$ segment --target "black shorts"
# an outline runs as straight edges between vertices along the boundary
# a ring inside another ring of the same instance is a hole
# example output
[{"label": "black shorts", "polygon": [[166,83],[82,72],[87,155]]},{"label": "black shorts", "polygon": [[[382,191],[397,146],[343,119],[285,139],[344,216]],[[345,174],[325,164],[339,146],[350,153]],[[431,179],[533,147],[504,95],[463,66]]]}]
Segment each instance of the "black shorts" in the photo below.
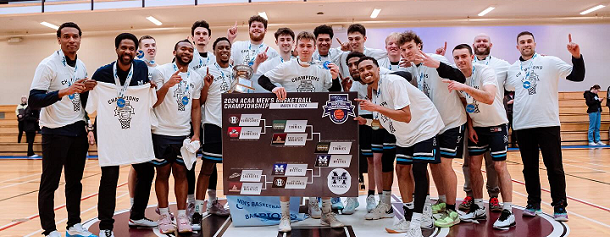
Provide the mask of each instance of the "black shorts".
[{"label": "black shorts", "polygon": [[[366,125],[359,125],[359,143],[361,156],[364,158],[368,157],[372,157],[373,155],[371,147],[372,139],[372,135],[373,131],[371,127]],[[373,115],[367,114],[369,115],[362,115],[360,116],[366,119],[371,119]]]},{"label": "black shorts", "polygon": [[152,134],[153,148],[155,155],[155,159],[149,162],[156,166],[162,166],[173,163],[177,163],[183,165],[185,165],[180,152],[183,142],[189,136],[169,136]]},{"label": "black shorts", "polygon": [[474,127],[474,129],[477,134],[478,139],[478,143],[469,140],[468,149],[470,155],[480,155],[484,154],[488,150],[490,150],[492,160],[497,161],[502,161],[506,160],[508,140],[507,125],[503,124],[498,126],[488,127]]},{"label": "black shorts", "polygon": [[419,142],[414,145],[410,147],[403,147],[397,146],[396,151],[396,156],[397,164],[409,165],[413,163],[427,163],[436,164],[440,163],[440,159],[439,146],[437,142],[437,135],[435,137]]},{"label": "black shorts", "polygon": [[441,157],[446,158],[462,158],[463,154],[464,133],[465,129],[465,124],[460,126],[453,128],[447,130],[441,134],[438,135],[438,139],[439,143]]},{"label": "black shorts", "polygon": [[219,126],[211,124],[204,124],[203,127],[204,127],[203,131],[205,132],[204,136],[204,142],[202,146],[202,154],[203,154],[202,158],[213,162],[222,163],[222,130]]},{"label": "black shorts", "polygon": [[376,130],[372,130],[372,152],[375,153],[383,153],[384,150],[391,150],[396,148],[396,137],[388,132],[387,130],[383,129],[380,129]]}]

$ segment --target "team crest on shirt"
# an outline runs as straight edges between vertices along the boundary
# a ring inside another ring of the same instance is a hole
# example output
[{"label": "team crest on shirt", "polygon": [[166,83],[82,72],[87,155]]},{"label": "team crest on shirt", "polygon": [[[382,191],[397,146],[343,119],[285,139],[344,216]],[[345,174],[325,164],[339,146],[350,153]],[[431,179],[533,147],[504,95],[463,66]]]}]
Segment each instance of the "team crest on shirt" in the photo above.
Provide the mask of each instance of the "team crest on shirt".
[{"label": "team crest on shirt", "polygon": [[326,117],[328,116],[333,123],[338,124],[343,124],[348,120],[349,116],[356,117],[354,110],[355,107],[349,99],[349,96],[346,94],[330,94],[329,99],[323,107],[323,113],[322,118]]},{"label": "team crest on shirt", "polygon": [[116,107],[114,111],[114,116],[118,118],[119,121],[122,129],[129,129],[133,113],[134,115],[135,113],[135,109],[131,105],[129,100],[117,100],[116,103]]},{"label": "team crest on shirt", "polygon": [[189,88],[195,86],[191,83],[179,83],[174,91],[174,96],[177,102],[178,106],[178,111],[185,111],[186,109],[186,105],[188,105],[190,100],[191,96]]},{"label": "team crest on shirt", "polygon": [[299,85],[297,88],[297,92],[315,92],[315,88],[312,82],[312,80],[308,79],[304,79],[306,80],[301,80]]},{"label": "team crest on shirt", "polygon": [[76,93],[75,93],[68,96],[73,105],[73,111],[76,112],[80,111],[81,107],[81,105],[80,94]]},{"label": "team crest on shirt", "polygon": [[527,90],[529,95],[535,95],[536,93],[537,82],[539,81],[539,75],[537,74],[532,70],[530,73],[529,77],[525,77],[522,79],[523,87]]}]

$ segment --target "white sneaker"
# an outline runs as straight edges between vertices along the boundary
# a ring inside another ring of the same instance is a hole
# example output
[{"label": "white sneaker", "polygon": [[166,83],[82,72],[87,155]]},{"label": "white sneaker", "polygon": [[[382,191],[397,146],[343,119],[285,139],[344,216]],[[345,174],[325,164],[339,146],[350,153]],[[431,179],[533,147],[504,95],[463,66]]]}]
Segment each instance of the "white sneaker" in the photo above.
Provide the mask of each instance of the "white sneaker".
[{"label": "white sneaker", "polygon": [[47,235],[44,237],[61,237],[61,234],[56,230],[55,230],[51,232]]},{"label": "white sneaker", "polygon": [[509,210],[505,209],[504,209],[501,214],[500,216],[493,225],[493,228],[503,230],[507,230],[511,227],[516,225],[515,216]]},{"label": "white sneaker", "polygon": [[135,220],[129,219],[128,224],[131,227],[154,227],[158,226],[158,223],[149,219],[145,217],[143,219]]},{"label": "white sneaker", "polygon": [[317,199],[310,199],[308,203],[308,212],[311,217],[315,219],[320,219],[321,217],[321,213],[322,213]]},{"label": "white sneaker", "polygon": [[386,218],[393,218],[394,216],[393,210],[391,206],[382,202],[380,202],[375,209],[365,215],[365,219],[368,220],[376,220]]},{"label": "white sneaker", "polygon": [[286,233],[291,231],[291,222],[289,217],[282,217],[280,221],[279,228],[278,227],[279,232],[283,232]]},{"label": "white sneaker", "polygon": [[421,225],[420,223],[421,228],[428,229],[432,229],[434,226],[434,220],[432,210],[431,203],[425,203],[424,206],[422,216]]},{"label": "white sneaker", "polygon": [[345,206],[343,210],[342,209],[342,214],[346,215],[350,215],[354,213],[356,209],[359,205],[359,203],[356,197],[348,197],[346,200]]},{"label": "white sneaker", "polygon": [[366,199],[366,207],[367,213],[372,211],[376,206],[377,204],[374,195],[368,195]]},{"label": "white sneaker", "polygon": [[[215,201],[211,203],[212,204],[208,206],[206,211],[210,214],[212,214],[220,216],[228,216],[230,215],[230,211],[223,206],[223,205],[218,202],[218,200],[215,200]],[[194,208],[193,211],[194,213]]]},{"label": "white sneaker", "polygon": [[386,232],[391,233],[406,233],[408,230],[410,226],[410,221],[406,221],[405,219],[400,219],[398,223],[393,224],[392,226],[388,227],[385,228]]},{"label": "white sneaker", "polygon": [[328,212],[330,213],[326,213],[322,214],[321,223],[322,226],[329,226],[332,228],[340,228],[344,227],[344,224],[338,220],[333,212]]},{"label": "white sneaker", "polygon": [[480,208],[476,203],[471,205],[470,210],[469,212],[464,215],[460,215],[460,220],[462,221],[469,222],[473,222],[477,220],[485,220],[487,217],[485,208]]},{"label": "white sneaker", "polygon": [[114,237],[114,234],[112,230],[100,230],[99,237]]},{"label": "white sneaker", "polygon": [[598,146],[598,144],[594,142],[590,142],[589,145],[590,146]]},{"label": "white sneaker", "polygon": [[599,146],[605,146],[606,144],[601,141],[598,141],[596,144]]},{"label": "white sneaker", "polygon": [[410,226],[409,227],[405,235],[405,237],[423,237],[423,235],[420,227],[416,227]]},{"label": "white sneaker", "polygon": [[87,230],[83,228],[81,223],[76,223],[78,224],[75,224],[66,231],[66,237],[96,237],[96,236]]}]

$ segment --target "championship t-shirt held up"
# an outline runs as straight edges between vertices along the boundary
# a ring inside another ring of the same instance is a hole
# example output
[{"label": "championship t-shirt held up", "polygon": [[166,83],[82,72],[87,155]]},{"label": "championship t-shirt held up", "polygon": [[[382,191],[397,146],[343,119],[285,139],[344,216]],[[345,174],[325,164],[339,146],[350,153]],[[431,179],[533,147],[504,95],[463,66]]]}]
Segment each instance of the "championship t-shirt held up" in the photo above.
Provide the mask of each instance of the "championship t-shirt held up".
[{"label": "championship t-shirt held up", "polygon": [[283,63],[272,70],[265,73],[264,75],[269,78],[271,82],[278,83],[284,87],[287,92],[328,92],[328,90],[332,85],[332,76],[329,70],[318,64],[313,64],[307,67],[302,66],[298,63],[301,61],[297,59],[293,59]]},{"label": "championship t-shirt held up", "polygon": [[477,101],[471,96],[468,93],[462,92],[462,94],[466,99],[467,103],[466,110],[469,114],[473,122],[473,127],[490,127],[509,123],[503,103],[503,97],[500,92],[504,89],[498,86],[495,73],[493,69],[485,65],[475,64],[473,67],[473,72],[471,77],[466,78],[466,84],[476,89],[482,90],[485,85],[492,85],[497,88],[493,103],[490,105]]}]

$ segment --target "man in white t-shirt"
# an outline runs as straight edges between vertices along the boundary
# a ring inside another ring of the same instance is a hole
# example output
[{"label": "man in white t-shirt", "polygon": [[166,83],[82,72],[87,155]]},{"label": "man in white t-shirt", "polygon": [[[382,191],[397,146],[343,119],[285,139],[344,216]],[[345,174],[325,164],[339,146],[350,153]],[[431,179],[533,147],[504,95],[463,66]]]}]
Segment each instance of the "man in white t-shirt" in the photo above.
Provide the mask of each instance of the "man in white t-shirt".
[{"label": "man in white t-shirt", "polygon": [[267,25],[268,21],[259,15],[251,16],[248,22],[249,30],[249,41],[233,41],[237,35],[237,25],[234,26],[228,30],[228,38],[232,43],[232,50],[231,55],[234,65],[248,65],[253,68],[253,72],[257,72],[257,67],[266,60],[278,56],[277,51],[263,43],[264,38],[267,31]]},{"label": "man in white t-shirt", "polygon": [[276,44],[280,50],[279,56],[267,60],[260,65],[252,78],[255,83],[252,84],[255,88],[254,92],[265,92],[266,90],[259,85],[257,81],[260,76],[269,71],[273,69],[279,65],[285,62],[290,61],[293,57],[292,55],[295,43],[295,35],[293,31],[289,28],[279,28],[274,34],[276,40]]},{"label": "man in white t-shirt", "polygon": [[515,91],[513,111],[513,126],[518,138],[520,151],[524,167],[523,171],[528,197],[528,203],[523,215],[528,216],[535,216],[540,213],[541,193],[539,173],[539,151],[541,151],[546,168],[550,186],[552,201],[554,208],[554,219],[558,221],[568,221],[567,207],[565,175],[563,170],[561,144],[558,96],[558,86],[559,80],[564,78],[571,81],[579,82],[584,80],[585,72],[585,66],[578,44],[572,42],[571,35],[568,36],[567,50],[572,56],[573,67],[557,57],[540,55],[536,51],[536,43],[532,33],[525,31],[517,35],[517,48],[522,56],[509,68],[507,80],[505,86],[508,91]]},{"label": "man in white t-shirt", "polygon": [[[218,163],[222,163],[222,111],[221,94],[229,91],[232,85],[233,79],[233,68],[230,64],[231,50],[231,45],[229,41],[226,37],[220,37],[215,40],[212,46],[214,51],[216,62],[198,70],[199,75],[204,75],[204,85],[201,91],[201,99],[204,103],[204,119],[202,124],[204,135],[202,150],[203,155],[201,169],[198,177],[196,193],[195,212],[192,218],[194,229],[200,230],[203,211],[203,205],[208,184]],[[224,216],[228,216],[230,212],[216,201],[212,205],[208,204],[207,212],[213,214]]]},{"label": "man in white t-shirt", "polygon": [[[426,206],[423,225],[428,228],[433,228],[432,213],[440,213],[442,219],[437,219],[433,224],[439,227],[450,227],[460,222],[455,207],[457,184],[457,177],[451,165],[454,158],[462,158],[464,133],[467,116],[457,91],[450,92],[441,80],[448,79],[464,83],[465,79],[464,75],[456,68],[449,66],[449,62],[445,57],[434,54],[427,54],[422,52],[423,42],[414,32],[408,31],[400,35],[399,43],[403,57],[412,64],[407,70],[417,79],[417,87],[431,99],[439,112],[445,125],[438,137],[441,157],[441,163],[431,163],[431,171],[439,196],[437,203],[428,210],[428,203]],[[400,157],[397,161],[401,161]]]},{"label": "man in white t-shirt", "polygon": [[65,175],[65,192],[68,216],[66,231],[66,236],[94,236],[82,226],[80,216],[80,200],[82,192],[81,180],[83,175],[88,147],[84,106],[86,102],[87,91],[91,90],[95,85],[95,80],[88,80],[85,65],[77,56],[80,45],[82,32],[77,24],[70,22],[61,24],[57,31],[57,40],[61,48],[40,62],[36,69],[30,89],[29,106],[35,108],[41,108],[40,119],[40,124],[43,143],[42,148],[42,172],[38,196],[38,207],[43,235],[53,237],[61,236],[55,226],[54,200],[55,190],[57,190],[63,168]]},{"label": "man in white t-shirt", "polygon": [[[160,218],[158,222],[159,231],[165,234],[173,233],[176,229],[172,222],[168,206],[169,178],[171,172],[175,181],[175,193],[178,211],[176,222],[178,233],[192,232],[190,219],[186,213],[187,204],[186,204],[188,188],[187,173],[187,168],[180,151],[184,141],[189,138],[191,142],[199,141],[201,117],[200,95],[203,84],[202,77],[188,66],[193,57],[194,47],[188,40],[181,40],[174,45],[174,63],[168,63],[158,67],[159,77],[156,82],[158,99],[154,111],[160,124],[151,131],[156,159],[151,162],[157,167],[157,177],[155,183],[156,192],[159,203]],[[193,135],[189,137],[192,125]]]},{"label": "man in white t-shirt", "polygon": [[196,71],[206,66],[215,62],[215,57],[212,52],[207,51],[207,47],[211,40],[211,30],[209,25],[206,20],[201,20],[193,23],[191,27],[191,32],[190,36],[195,46],[195,50],[193,55],[193,59],[189,65],[192,70]]},{"label": "man in white t-shirt", "polygon": [[318,61],[319,63],[324,64],[324,62],[334,63],[338,65],[339,56],[343,53],[340,47],[332,48],[332,40],[334,36],[334,32],[331,26],[325,25],[320,25],[314,29],[313,33],[316,38],[316,45],[317,50],[312,56],[314,61]]},{"label": "man in white t-shirt", "polygon": [[341,42],[337,37],[337,39],[341,45],[341,50],[345,51],[341,55],[338,60],[338,64],[340,71],[341,75],[347,77],[349,74],[349,68],[346,63],[346,58],[348,53],[352,51],[360,52],[367,56],[372,57],[379,60],[387,56],[387,52],[383,50],[379,49],[373,49],[365,47],[364,45],[367,39],[366,34],[366,29],[363,25],[359,24],[351,24],[347,30],[347,34],[348,42]]},{"label": "man in white t-shirt", "polygon": [[506,165],[506,156],[508,144],[507,124],[508,120],[503,104],[503,98],[500,93],[502,89],[498,85],[495,72],[490,66],[478,64],[473,65],[474,56],[471,47],[466,44],[460,44],[454,48],[452,53],[457,66],[466,78],[466,84],[448,80],[444,80],[450,91],[458,90],[466,99],[466,109],[471,119],[468,124],[469,134],[468,148],[470,156],[470,172],[474,202],[467,214],[459,217],[463,221],[473,221],[487,218],[486,208],[484,207],[482,190],[483,180],[481,169],[483,154],[489,151],[493,160],[493,165],[498,174],[503,203],[502,213],[492,226],[497,229],[507,229],[516,225],[515,218],[512,212],[512,181]]},{"label": "man in white t-shirt", "polygon": [[384,67],[391,71],[405,70],[400,65],[401,57],[400,46],[398,45],[398,41],[400,37],[400,33],[396,32],[392,32],[386,37],[385,41],[385,45],[387,56],[379,60],[380,67]]},{"label": "man in white t-shirt", "polygon": [[[476,35],[472,45],[475,57],[474,60],[474,64],[486,65],[490,67],[495,71],[498,84],[498,91],[503,98],[504,96],[504,84],[506,80],[508,69],[510,64],[504,60],[491,56],[490,52],[493,45],[490,36],[484,33]],[[499,203],[498,196],[500,192],[500,188],[498,185],[498,176],[494,168],[493,160],[489,152],[484,154],[486,173],[486,186],[489,197],[489,210],[493,212],[502,212],[502,207]],[[462,168],[464,175],[464,190],[467,195],[459,206],[459,209],[466,211],[470,211],[470,205],[474,203],[470,183],[470,170],[469,166],[470,162],[470,157],[466,149],[464,152],[464,161]]]},{"label": "man in white t-shirt", "polygon": [[[321,65],[313,63],[312,55],[315,51],[315,37],[311,32],[304,31],[298,34],[296,41],[297,45],[296,49],[298,57],[282,64],[262,75],[259,79],[259,84],[264,88],[276,94],[278,100],[284,100],[287,96],[287,92],[317,92],[340,91],[341,89],[338,77],[338,67],[331,63],[327,65],[328,69]],[[310,215],[314,218],[321,218],[321,224],[325,226],[329,226],[333,228],[341,228],[345,226],[337,219],[332,211],[330,197],[322,197],[322,210],[320,215],[317,198],[310,197],[308,207]],[[291,229],[290,223],[289,196],[280,196],[281,212],[282,210],[279,228],[280,232],[289,232]],[[282,86],[277,86],[273,83],[279,83]]]},{"label": "man in white t-shirt", "polygon": [[[403,159],[401,163],[409,163],[413,165],[413,175],[415,182],[414,204],[409,205],[405,204],[405,219],[410,222],[406,232],[407,237],[422,237],[421,226],[423,209],[429,186],[427,175],[427,164],[440,160],[439,146],[436,140],[438,134],[444,127],[443,121],[433,103],[420,91],[403,78],[392,74],[380,74],[380,69],[376,60],[371,57],[364,57],[357,62],[361,80],[369,85],[372,89],[372,102],[368,100],[357,99],[362,109],[374,112],[384,129],[396,136],[397,158]],[[360,124],[372,125],[372,120],[367,120],[361,117],[356,117]],[[411,217],[406,216],[410,209],[412,213]]]}]

